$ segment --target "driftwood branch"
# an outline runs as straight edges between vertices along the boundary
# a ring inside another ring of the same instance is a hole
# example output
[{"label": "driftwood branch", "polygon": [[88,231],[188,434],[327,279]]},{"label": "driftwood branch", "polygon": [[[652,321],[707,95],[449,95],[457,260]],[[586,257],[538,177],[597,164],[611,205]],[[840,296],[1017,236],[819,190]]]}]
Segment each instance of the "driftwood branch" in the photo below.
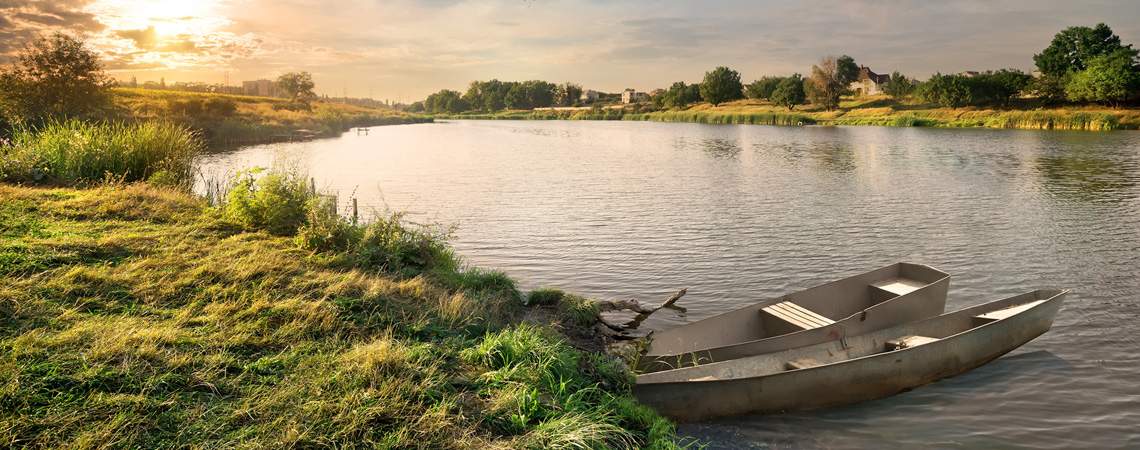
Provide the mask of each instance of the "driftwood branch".
[{"label": "driftwood branch", "polygon": [[624,325],[617,325],[611,324],[603,319],[600,320],[601,324],[610,329],[616,332],[623,332],[631,329],[635,329],[651,314],[663,308],[671,307],[674,308],[673,304],[679,299],[686,294],[687,289],[681,289],[674,294],[659,305],[653,308],[645,308],[635,299],[612,301],[601,301],[597,302],[602,312],[616,311],[621,310],[628,310],[639,313],[634,319]]}]

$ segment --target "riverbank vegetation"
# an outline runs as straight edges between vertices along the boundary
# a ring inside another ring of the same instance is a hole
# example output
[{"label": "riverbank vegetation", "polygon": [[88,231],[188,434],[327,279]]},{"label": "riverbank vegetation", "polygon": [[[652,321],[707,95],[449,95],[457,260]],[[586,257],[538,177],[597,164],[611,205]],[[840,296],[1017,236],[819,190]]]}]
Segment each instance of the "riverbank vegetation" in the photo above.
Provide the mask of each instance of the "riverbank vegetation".
[{"label": "riverbank vegetation", "polygon": [[427,122],[431,118],[390,109],[338,104],[318,101],[312,92],[313,82],[307,73],[285,73],[277,80],[281,90],[290,94],[288,99],[227,94],[133,88],[116,88],[104,73],[97,54],[74,37],[58,32],[27,44],[10,66],[0,69],[0,137],[10,137],[21,132],[34,132],[50,128],[52,123],[71,120],[114,123],[162,122],[182,126],[196,133],[211,145],[243,144],[300,138],[330,137],[355,127]]},{"label": "riverbank vegetation", "polygon": [[[558,330],[595,322],[598,310],[591,301],[547,287],[524,295],[504,273],[469,266],[447,246],[448,227],[409,225],[398,213],[378,212],[365,222],[336,215],[330,205],[336,200],[313,190],[303,175],[278,168],[239,174],[207,199],[192,197],[183,186],[122,182],[128,173],[156,173],[168,157],[155,165],[112,173],[84,189],[0,183],[0,403],[4,404],[0,441],[11,447],[165,448],[186,447],[283,448],[677,448],[672,424],[631,397],[632,374],[619,360],[572,347]],[[96,157],[65,166],[79,174],[93,171]],[[138,132],[139,144],[155,148],[162,135]],[[543,320],[525,320],[529,308],[543,308]],[[67,145],[53,137],[43,137],[54,145]]]},{"label": "riverbank vegetation", "polygon": [[1069,27],[1056,35],[1050,45],[1034,58],[1040,72],[1037,76],[1010,68],[932,75],[924,83],[898,73],[878,76],[849,56],[824,56],[807,75],[766,76],[744,86],[739,73],[723,66],[706,73],[702,82],[691,84],[681,81],[647,94],[628,89],[620,94],[582,95],[576,100],[569,96],[571,83],[558,85],[542,82],[513,83],[517,86],[528,86],[530,98],[543,98],[543,102],[504,101],[510,90],[486,88],[507,85],[496,80],[472,82],[467,94],[446,90],[429,97],[427,112],[441,118],[516,119],[656,120],[713,123],[923,126],[1106,130],[1140,128],[1135,106],[1140,97],[1140,67],[1137,50],[1123,43],[1105,24],[1094,27]]}]

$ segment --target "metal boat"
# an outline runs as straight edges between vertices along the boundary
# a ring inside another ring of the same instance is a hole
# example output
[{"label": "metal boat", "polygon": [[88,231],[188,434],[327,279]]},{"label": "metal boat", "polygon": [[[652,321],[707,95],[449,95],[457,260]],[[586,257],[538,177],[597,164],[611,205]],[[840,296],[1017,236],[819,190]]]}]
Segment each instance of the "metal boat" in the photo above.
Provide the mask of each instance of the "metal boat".
[{"label": "metal boat", "polygon": [[927,265],[898,263],[882,268],[779,297],[763,301],[735,310],[650,335],[647,350],[638,360],[635,369],[642,373],[673,369],[734,359],[835,340],[840,336],[864,333],[943,314],[950,276]]},{"label": "metal boat", "polygon": [[842,335],[834,341],[757,356],[639,375],[632,392],[643,403],[677,421],[697,421],[744,413],[773,413],[836,406],[886,397],[966,372],[983,365],[1020,346],[1049,330],[1067,292],[1063,290],[1039,290],[910,323],[860,335]]}]

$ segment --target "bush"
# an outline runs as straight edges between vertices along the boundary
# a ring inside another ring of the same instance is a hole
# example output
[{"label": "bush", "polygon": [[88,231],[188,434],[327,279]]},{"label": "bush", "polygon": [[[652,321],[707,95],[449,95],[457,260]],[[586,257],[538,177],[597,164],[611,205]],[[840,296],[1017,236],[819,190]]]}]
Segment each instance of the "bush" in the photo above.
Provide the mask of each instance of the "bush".
[{"label": "bush", "polygon": [[224,213],[231,219],[250,229],[264,230],[277,235],[292,235],[307,222],[309,209],[314,196],[306,184],[304,178],[296,174],[277,170],[270,171],[260,178],[255,177],[265,170],[262,168],[257,167],[237,173],[230,187]]},{"label": "bush", "polygon": [[236,102],[232,99],[220,97],[211,97],[204,102],[203,106],[207,113],[216,116],[221,116],[226,117],[231,116],[236,112],[237,106]]}]

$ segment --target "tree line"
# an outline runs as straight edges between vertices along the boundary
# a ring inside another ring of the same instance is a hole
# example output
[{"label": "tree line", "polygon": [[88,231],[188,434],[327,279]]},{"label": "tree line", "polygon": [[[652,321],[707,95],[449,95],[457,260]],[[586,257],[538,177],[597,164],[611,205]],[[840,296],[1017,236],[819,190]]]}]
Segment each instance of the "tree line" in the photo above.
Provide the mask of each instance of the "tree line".
[{"label": "tree line", "polygon": [[[1056,35],[1048,47],[1033,57],[1040,75],[1036,76],[1011,68],[954,74],[934,73],[926,82],[918,82],[895,71],[889,77],[882,89],[885,94],[898,101],[912,98],[920,102],[951,108],[991,104],[1008,107],[1012,99],[1024,96],[1035,97],[1045,104],[1068,102],[1095,102],[1116,108],[1133,97],[1140,88],[1140,65],[1137,60],[1138,50],[1124,44],[1104,23],[1092,27],[1075,26],[1067,28]],[[829,111],[838,108],[840,96],[851,94],[849,86],[858,79],[861,69],[849,55],[822,57],[808,75],[766,76],[745,85],[737,71],[721,66],[707,73],[701,83],[674,82],[666,92],[651,98],[652,107],[659,109],[682,108],[703,101],[714,106],[745,98],[769,101],[773,105],[794,110],[796,106],[811,104]],[[444,90],[431,96],[414,110],[430,113],[457,113],[474,110],[491,111],[577,105],[582,88],[572,82],[558,85],[540,81],[519,82],[472,81],[466,93]]]}]

